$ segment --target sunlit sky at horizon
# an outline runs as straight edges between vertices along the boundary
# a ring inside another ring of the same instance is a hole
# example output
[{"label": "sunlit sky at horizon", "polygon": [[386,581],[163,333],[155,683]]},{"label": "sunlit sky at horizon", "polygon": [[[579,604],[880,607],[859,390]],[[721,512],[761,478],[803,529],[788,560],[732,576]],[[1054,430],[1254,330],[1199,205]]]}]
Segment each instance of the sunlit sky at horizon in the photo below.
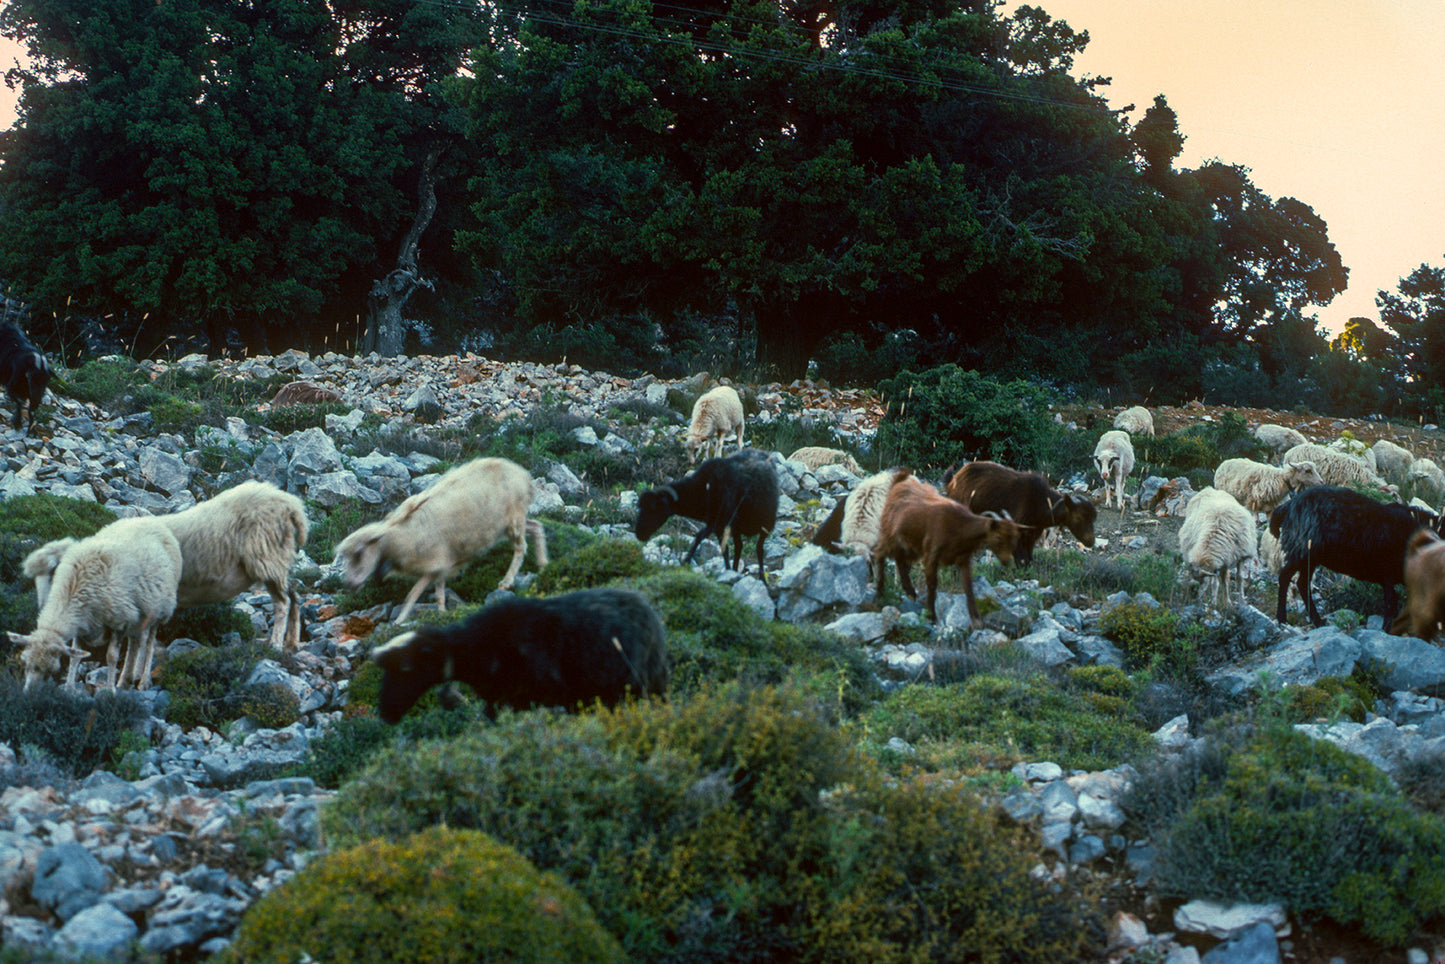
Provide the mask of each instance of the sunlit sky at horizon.
[{"label": "sunlit sky at horizon", "polygon": [[[1445,32],[1445,0],[1036,0],[1052,16],[1090,34],[1089,48],[1076,60],[1075,75],[1113,78],[1100,92],[1117,109],[1133,103],[1130,121],[1137,121],[1159,93],[1165,94],[1186,139],[1179,166],[1192,167],[1213,159],[1249,168],[1254,184],[1273,198],[1293,197],[1311,206],[1324,222],[1351,275],[1348,290],[1317,312],[1320,323],[1333,334],[1352,316],[1378,317],[1377,290],[1396,291],[1400,280],[1422,264],[1445,265],[1445,60],[1437,48]],[[14,120],[14,93],[0,85],[0,127]],[[0,66],[11,66],[19,48],[0,39]]]}]

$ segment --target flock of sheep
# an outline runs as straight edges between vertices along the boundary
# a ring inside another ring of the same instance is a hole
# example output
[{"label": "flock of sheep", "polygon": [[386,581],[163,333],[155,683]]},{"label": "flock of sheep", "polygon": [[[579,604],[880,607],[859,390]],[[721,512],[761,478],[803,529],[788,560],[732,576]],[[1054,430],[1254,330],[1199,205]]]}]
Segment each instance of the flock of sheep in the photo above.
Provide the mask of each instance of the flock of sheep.
[{"label": "flock of sheep", "polygon": [[[1445,496],[1440,468],[1386,441],[1356,452],[1311,444],[1291,428],[1264,425],[1255,434],[1279,459],[1279,465],[1231,458],[1188,504],[1179,537],[1185,563],[1219,582],[1219,600],[1229,605],[1229,576],[1263,557],[1279,574],[1279,621],[1295,574],[1311,621],[1322,622],[1310,593],[1310,573],[1319,566],[1382,584],[1392,614],[1395,584],[1406,584],[1409,604],[1393,627],[1430,639],[1445,616],[1445,549],[1434,508]],[[273,600],[272,647],[299,645],[299,601],[288,574],[309,529],[302,501],[268,484],[253,480],[179,514],[116,521],[88,538],[48,542],[25,559],[25,573],[35,579],[40,611],[34,632],[9,636],[21,647],[27,685],[57,676],[66,658],[72,682],[81,660],[105,655],[110,686],[149,687],[156,630],[178,607],[226,600],[259,583]],[[383,670],[383,718],[394,722],[431,686],[460,680],[493,703],[566,705],[666,691],[669,669],[663,626],[644,596],[621,590],[592,590],[541,600],[515,598],[486,607],[461,623],[407,632],[372,654]],[[972,557],[987,548],[1005,563],[1028,563],[1040,538],[1052,529],[1067,529],[1086,547],[1094,546],[1098,507],[1087,495],[1056,490],[1043,475],[977,460],[952,468],[942,491],[900,466],[864,478],[837,505],[812,540],[832,552],[866,553],[881,592],[890,558],[905,592],[916,598],[910,569],[923,563],[927,614],[934,619],[939,567],[959,566],[971,621],[980,621],[971,578]],[[543,528],[526,514],[537,492],[529,472],[504,458],[480,458],[452,469],[380,521],[357,528],[336,549],[348,586],[395,574],[413,581],[396,621],[405,622],[427,586],[435,586],[438,609],[444,611],[446,579],[505,537],[514,552],[499,589],[512,586],[532,537],[538,567],[548,563]],[[772,455],[743,447],[743,407],[736,391],[723,385],[697,400],[685,442],[690,465],[712,453],[684,477],[641,494],[634,534],[645,542],[674,514],[702,522],[684,562],[690,562],[704,538],[717,536],[726,566],[743,568],[743,539],[752,537],[761,574],[764,541],[777,523],[779,483]],[[1150,412],[1138,407],[1124,411],[1099,441],[1093,457],[1105,489],[1104,505],[1125,511],[1125,484],[1134,467],[1133,438],[1154,433]],[[812,469],[836,463],[862,474],[850,455],[835,449],[809,447],[788,456]],[[1347,486],[1414,493],[1410,505],[1376,501]],[[1256,535],[1259,515],[1269,516],[1265,535]],[[739,449],[723,455],[728,437]]]}]

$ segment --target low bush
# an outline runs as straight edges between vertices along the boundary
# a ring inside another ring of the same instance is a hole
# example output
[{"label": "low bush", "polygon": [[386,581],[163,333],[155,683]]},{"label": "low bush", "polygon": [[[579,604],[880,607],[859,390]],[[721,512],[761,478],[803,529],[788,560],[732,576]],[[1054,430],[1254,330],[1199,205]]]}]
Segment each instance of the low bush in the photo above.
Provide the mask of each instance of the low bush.
[{"label": "low bush", "polygon": [[359,962],[426,961],[471,964],[480,961],[505,961],[514,964],[622,962],[624,958],[616,942],[599,924],[584,899],[554,875],[543,873],[518,852],[476,831],[437,827],[396,842],[375,840],[326,855],[305,868],[293,881],[269,893],[249,909],[222,960],[285,964],[304,958]]},{"label": "low bush", "polygon": [[166,710],[166,720],[187,728],[202,725],[215,729],[244,715],[248,693],[245,683],[261,659],[274,657],[275,652],[265,641],[249,641],[216,647],[206,646],[175,655],[166,660],[160,672],[160,686],[171,694]]},{"label": "low bush", "polygon": [[658,566],[643,559],[641,543],[623,539],[598,539],[571,552],[567,555],[552,562],[540,572],[534,585],[535,591],[543,595],[551,595],[605,585],[618,579],[642,577],[657,572]]},{"label": "low bush", "polygon": [[1101,615],[1099,622],[1099,632],[1120,646],[1131,666],[1138,668],[1146,668],[1156,655],[1166,652],[1177,638],[1178,616],[1172,609],[1135,601],[1126,601],[1112,606]]},{"label": "low bush", "polygon": [[1371,939],[1396,946],[1410,939],[1425,923],[1445,917],[1445,819],[1414,810],[1380,771],[1362,758],[1279,725],[1263,726],[1238,723],[1214,726],[1199,746],[1187,753],[1145,763],[1123,805],[1156,846],[1153,888],[1162,896],[1287,903],[1292,913],[1326,916],[1346,926],[1357,926]]},{"label": "low bush", "polygon": [[140,727],[149,718],[145,704],[133,692],[102,690],[93,697],[76,694],[48,683],[25,689],[20,681],[8,673],[0,673],[0,740],[26,756],[42,758],[70,776],[84,776],[112,759],[114,750],[125,740],[127,731]]}]

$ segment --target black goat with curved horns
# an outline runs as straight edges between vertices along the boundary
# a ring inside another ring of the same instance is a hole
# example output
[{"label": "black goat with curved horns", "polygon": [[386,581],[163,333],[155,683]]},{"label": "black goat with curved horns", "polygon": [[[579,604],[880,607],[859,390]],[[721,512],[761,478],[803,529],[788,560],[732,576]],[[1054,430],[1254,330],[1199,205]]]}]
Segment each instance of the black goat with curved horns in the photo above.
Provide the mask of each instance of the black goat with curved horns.
[{"label": "black goat with curved horns", "polygon": [[[763,542],[776,524],[780,488],[770,456],[754,449],[746,449],[730,456],[707,459],[693,472],[683,478],[640,495],[635,532],[639,540],[646,541],[674,514],[704,522],[703,528],[697,533],[684,561],[690,563],[703,539],[715,533],[720,541],[725,567],[741,569],[742,538],[757,535],[756,552],[761,575],[764,564]],[[728,547],[729,536],[733,545],[733,562],[729,564]]]},{"label": "black goat with curved horns", "polygon": [[0,323],[0,380],[9,396],[16,404],[12,427],[19,429],[23,420],[27,436],[33,424],[34,411],[42,401],[51,376],[51,366],[46,358],[13,322]]}]

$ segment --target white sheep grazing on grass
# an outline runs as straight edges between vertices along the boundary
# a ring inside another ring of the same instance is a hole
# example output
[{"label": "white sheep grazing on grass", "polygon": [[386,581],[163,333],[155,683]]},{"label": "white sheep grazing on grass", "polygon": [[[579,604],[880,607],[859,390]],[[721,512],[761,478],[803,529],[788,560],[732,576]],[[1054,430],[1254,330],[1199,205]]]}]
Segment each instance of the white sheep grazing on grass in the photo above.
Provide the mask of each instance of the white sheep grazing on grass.
[{"label": "white sheep grazing on grass", "polygon": [[1346,486],[1356,485],[1389,491],[1389,485],[1361,459],[1339,450],[1311,443],[1291,447],[1284,455],[1283,462],[1295,462],[1308,461],[1313,462],[1319,475],[1327,485]]},{"label": "white sheep grazing on grass", "polygon": [[1414,496],[1423,500],[1430,506],[1432,511],[1437,511],[1445,500],[1445,474],[1434,460],[1427,458],[1419,458],[1414,461],[1408,473],[1409,490]]},{"label": "white sheep grazing on grass", "polygon": [[[150,516],[119,520],[69,547],[52,574],[51,584],[34,629],[28,636],[10,632],[10,642],[24,646],[25,687],[59,674],[61,657],[83,658],[88,652],[75,646],[73,641],[98,639],[105,643],[110,687],[117,686],[116,670],[121,642],[128,643],[125,669],[120,682],[147,688],[149,680],[143,669],[159,624],[170,618],[177,606],[177,590],[182,570],[181,550],[176,536],[161,521]],[[70,682],[77,666],[72,662]]]},{"label": "white sheep grazing on grass", "polygon": [[1207,579],[1217,580],[1214,596],[1216,606],[1230,605],[1229,580],[1231,569],[1239,576],[1244,564],[1258,560],[1258,548],[1254,514],[1228,493],[1208,486],[1195,495],[1188,503],[1179,535],[1180,548],[1186,564],[1204,573]]},{"label": "white sheep grazing on grass", "polygon": [[811,471],[815,472],[820,468],[830,465],[838,465],[855,475],[862,476],[864,471],[850,454],[840,449],[817,446],[808,446],[797,449],[787,457],[787,461],[796,461],[802,463]]},{"label": "white sheep grazing on grass", "polygon": [[1104,482],[1107,508],[1116,497],[1122,513],[1124,507],[1124,497],[1125,481],[1132,472],[1135,462],[1133,447],[1128,433],[1121,430],[1111,430],[1103,434],[1096,446],[1094,453],[1094,462]]},{"label": "white sheep grazing on grass", "polygon": [[1153,437],[1155,432],[1152,416],[1149,410],[1141,406],[1133,406],[1120,412],[1113,421],[1113,428],[1127,432],[1132,436],[1145,435]]},{"label": "white sheep grazing on grass", "polygon": [[300,547],[308,541],[309,525],[302,500],[268,483],[249,480],[187,510],[157,518],[168,526],[179,541],[184,562],[177,602],[179,607],[225,602],[256,584],[264,585],[273,603],[270,643],[276,649],[293,649],[299,645],[300,625],[299,598],[290,583],[290,573]]},{"label": "white sheep grazing on grass", "polygon": [[690,465],[695,463],[699,454],[712,447],[712,457],[722,457],[725,437],[735,433],[739,451],[744,448],[744,417],[742,401],[736,390],[726,385],[715,387],[701,396],[694,404],[685,444]]},{"label": "white sheep grazing on grass", "polygon": [[1270,452],[1271,456],[1277,462],[1284,453],[1295,446],[1308,444],[1308,439],[1296,429],[1266,422],[1256,427],[1253,432],[1255,439]]},{"label": "white sheep grazing on grass", "polygon": [[1403,494],[1408,493],[1409,483],[1409,473],[1416,457],[1407,449],[1386,439],[1378,439],[1371,448],[1375,458],[1376,471],[1388,482],[1397,486]]},{"label": "white sheep grazing on grass", "polygon": [[1221,462],[1214,472],[1214,488],[1228,493],[1252,512],[1270,512],[1293,493],[1309,486],[1323,484],[1323,480],[1311,461],[1289,462],[1277,467],[1243,458],[1233,458]]},{"label": "white sheep grazing on grass", "polygon": [[546,536],[539,521],[525,517],[535,497],[535,484],[526,469],[504,458],[480,458],[449,470],[427,490],[410,497],[382,520],[362,526],[345,538],[336,549],[336,559],[344,563],[346,584],[356,589],[374,574],[384,577],[392,571],[417,580],[408,594],[396,622],[404,622],[425,588],[435,580],[438,609],[445,611],[445,580],[506,535],[514,548],[511,563],[498,589],[510,589],[525,557],[527,533],[533,536],[537,566],[547,565]]}]

